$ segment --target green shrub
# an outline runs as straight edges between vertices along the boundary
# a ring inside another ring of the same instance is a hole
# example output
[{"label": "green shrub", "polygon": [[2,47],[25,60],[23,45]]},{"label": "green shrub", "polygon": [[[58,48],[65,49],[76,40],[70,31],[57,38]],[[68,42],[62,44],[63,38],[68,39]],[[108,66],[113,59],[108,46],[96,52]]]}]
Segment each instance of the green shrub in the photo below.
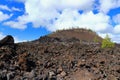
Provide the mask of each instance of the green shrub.
[{"label": "green shrub", "polygon": [[102,46],[100,47],[105,48],[113,48],[114,46],[114,44],[111,40],[107,34],[106,36],[103,40],[102,42]]}]

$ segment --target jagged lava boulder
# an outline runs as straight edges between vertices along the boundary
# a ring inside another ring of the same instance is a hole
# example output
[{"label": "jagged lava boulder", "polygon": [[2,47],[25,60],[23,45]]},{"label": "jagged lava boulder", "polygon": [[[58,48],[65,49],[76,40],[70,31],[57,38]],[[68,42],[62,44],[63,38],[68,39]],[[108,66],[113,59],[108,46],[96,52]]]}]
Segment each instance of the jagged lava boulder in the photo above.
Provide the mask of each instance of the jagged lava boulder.
[{"label": "jagged lava boulder", "polygon": [[[6,46],[5,44],[11,40],[7,39],[2,47],[0,47],[0,80],[120,80],[120,45],[118,44],[113,48],[104,48],[106,49],[101,48],[101,44],[97,44],[93,42],[93,44],[87,44],[85,43],[90,43],[94,40],[95,36],[98,40],[103,40],[93,32],[89,30],[81,29],[71,29],[69,30],[64,30],[58,31],[48,35],[42,37],[33,41],[26,42],[20,43],[15,43],[14,48],[10,46]],[[1,39],[2,45],[3,43]],[[83,41],[86,40],[86,42]]]},{"label": "jagged lava boulder", "polygon": [[9,45],[13,45],[14,43],[14,39],[11,35],[7,35],[6,37],[1,40],[0,41],[0,46]]}]

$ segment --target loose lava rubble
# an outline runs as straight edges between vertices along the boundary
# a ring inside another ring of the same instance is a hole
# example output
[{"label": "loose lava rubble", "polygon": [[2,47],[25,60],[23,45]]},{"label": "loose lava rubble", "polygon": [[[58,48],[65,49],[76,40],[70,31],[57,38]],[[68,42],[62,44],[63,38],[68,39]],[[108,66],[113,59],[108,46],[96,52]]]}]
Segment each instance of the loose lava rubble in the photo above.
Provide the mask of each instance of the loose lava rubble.
[{"label": "loose lava rubble", "polygon": [[[92,42],[94,32],[90,32],[89,30],[80,29],[76,30],[72,29],[74,30],[65,30],[56,32],[46,36],[44,36],[36,40],[28,42],[18,43],[14,43],[14,41],[13,37],[9,35],[0,41],[0,80],[120,80],[120,45],[116,44],[114,48],[106,48],[102,49],[100,43],[98,43]],[[97,38],[101,39],[98,35]],[[87,35],[88,37],[90,39],[87,39]],[[69,36],[65,35],[69,34]],[[79,33],[79,38],[78,36]],[[88,40],[83,40],[86,39]]]}]

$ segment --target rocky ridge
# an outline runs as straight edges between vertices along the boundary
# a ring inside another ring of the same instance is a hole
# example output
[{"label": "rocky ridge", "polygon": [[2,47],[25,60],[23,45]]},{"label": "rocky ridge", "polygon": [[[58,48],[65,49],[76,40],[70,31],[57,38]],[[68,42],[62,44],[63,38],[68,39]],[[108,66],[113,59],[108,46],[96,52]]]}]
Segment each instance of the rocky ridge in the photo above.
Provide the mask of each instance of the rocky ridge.
[{"label": "rocky ridge", "polygon": [[63,38],[57,37],[45,36],[33,41],[29,42],[18,43],[14,43],[14,39],[9,36],[0,41],[2,44],[0,48],[0,80],[120,80],[120,49],[119,45],[117,45],[113,48],[107,48],[103,49],[101,48],[101,44],[92,42],[91,43],[83,40],[82,42],[77,38],[72,36],[72,38]]}]

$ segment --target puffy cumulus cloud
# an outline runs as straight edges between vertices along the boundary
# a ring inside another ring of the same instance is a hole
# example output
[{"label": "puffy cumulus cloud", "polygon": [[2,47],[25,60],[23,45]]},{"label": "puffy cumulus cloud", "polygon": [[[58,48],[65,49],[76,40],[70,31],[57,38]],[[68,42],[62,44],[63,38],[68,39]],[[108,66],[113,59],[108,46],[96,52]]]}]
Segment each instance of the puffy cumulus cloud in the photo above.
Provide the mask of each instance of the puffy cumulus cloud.
[{"label": "puffy cumulus cloud", "polygon": [[117,24],[120,24],[120,14],[118,14],[113,17],[113,21]]},{"label": "puffy cumulus cloud", "polygon": [[[78,26],[83,28],[83,27],[92,29],[96,31],[111,31],[110,27],[111,28],[112,28],[110,24],[109,23],[109,16],[106,15],[102,13],[94,14],[92,11],[94,7],[95,1],[95,0],[63,0],[59,0],[59,2],[56,0],[34,0],[36,1],[30,0],[27,0],[23,1],[25,5],[26,15],[22,16],[22,18],[22,19],[20,19],[19,22],[31,22],[33,23],[33,27],[38,28],[36,27],[44,26],[51,31],[54,31],[58,29],[69,29],[67,28]],[[83,10],[83,14],[78,13],[80,12],[78,11]],[[27,20],[26,21],[22,20],[26,18],[27,16]],[[18,27],[16,26],[16,28],[20,28]],[[23,26],[25,26],[24,24]]]},{"label": "puffy cumulus cloud", "polygon": [[[105,31],[110,26],[109,23],[109,16],[106,15],[101,13],[96,14],[92,13],[93,5],[95,0],[74,0],[76,1],[70,0],[59,0],[59,2],[56,0],[34,0],[36,1],[31,0],[27,0],[23,3],[25,3],[25,8],[27,14],[29,14],[21,17],[23,18],[17,21],[22,22],[32,22],[34,27],[38,28],[36,27],[44,26],[48,29],[52,31],[54,31],[58,29],[64,29],[76,26],[88,28],[93,29],[96,31]],[[81,10],[86,11],[82,14],[81,14],[77,11]],[[26,21],[22,20],[24,21],[21,20],[26,18],[27,16],[27,20]],[[15,24],[17,22],[11,22]],[[17,28],[20,28],[16,26],[14,26]],[[7,25],[9,23],[8,21]],[[24,24],[23,26],[25,26]],[[86,6],[87,5],[89,6]]]},{"label": "puffy cumulus cloud", "polygon": [[[45,26],[47,29],[48,27],[48,26],[55,22],[57,18],[58,19],[61,15],[61,12],[62,14],[64,10],[69,8],[74,10],[74,9],[78,11],[78,10],[82,10],[87,11],[91,10],[93,6],[94,0],[87,0],[81,1],[83,0],[74,0],[76,1],[70,0],[59,0],[59,2],[56,0],[22,0],[22,2],[24,2],[25,6],[25,13],[27,14],[20,16],[20,17],[19,16],[16,22],[16,20],[14,21],[10,21],[3,23],[6,25],[10,26],[14,28],[20,29],[24,29],[26,28],[26,24],[30,22],[34,23],[33,24],[33,27],[38,28],[36,27]],[[88,4],[89,4],[89,6],[85,6]],[[69,13],[70,12],[66,13],[69,14]],[[21,17],[21,19],[19,19],[19,18]],[[21,1],[21,0],[17,0],[20,1]]]},{"label": "puffy cumulus cloud", "polygon": [[[110,11],[110,10],[115,8],[120,7],[120,0],[98,0],[98,2],[97,6],[95,0],[58,0],[60,1],[54,0],[17,0],[15,1],[22,2],[23,2],[25,6],[25,14],[21,16],[20,16],[14,21],[10,21],[3,23],[6,25],[10,26],[14,28],[20,29],[24,29],[27,28],[27,23],[32,23],[33,25],[33,27],[37,28],[42,26],[51,31],[54,31],[60,29],[68,29],[72,27],[87,28],[91,29],[95,31],[97,31],[100,36],[104,37],[106,33],[110,34],[113,40],[117,39],[116,38],[116,34],[119,38],[118,34],[120,29],[119,28],[119,24],[118,24],[120,20],[119,19],[119,15],[118,15],[114,17],[114,22],[118,25],[114,27],[113,27],[110,21],[111,21],[111,19],[109,15],[106,14]],[[97,8],[98,13],[93,13],[93,10],[96,10]],[[78,12],[80,11],[84,12],[82,13]]]},{"label": "puffy cumulus cloud", "polygon": [[[34,1],[32,0],[28,0],[28,2],[27,0],[25,4],[26,12],[28,15],[27,15],[29,23],[30,22],[32,22],[34,27],[46,26],[46,25],[50,23],[50,21],[56,18],[59,14],[56,9],[51,7],[52,6],[45,8],[43,5],[42,7],[43,3],[41,5],[41,1],[43,0],[38,0]],[[37,8],[36,6],[37,4]],[[48,4],[49,6],[49,3]]]},{"label": "puffy cumulus cloud", "polygon": [[[61,0],[61,6],[63,6],[63,8],[67,8],[65,7],[69,8],[73,8],[81,10],[88,10],[92,9],[94,1],[95,0]],[[88,6],[88,4],[89,4],[89,5]],[[87,6],[86,7],[86,5],[87,5]]]},{"label": "puffy cumulus cloud", "polygon": [[[46,26],[52,22],[56,20],[55,19],[59,17],[60,16],[60,12],[63,12],[64,9],[68,9],[68,8],[80,10],[88,10],[92,9],[93,4],[94,0],[83,0],[85,1],[79,0],[74,0],[76,1],[70,0],[59,0],[59,2],[56,0],[35,0],[37,1],[30,0],[26,0],[25,2],[25,6],[26,12],[28,15],[28,20],[32,22],[34,27]],[[89,4],[89,6],[85,6],[88,4]],[[69,13],[70,12],[66,13],[69,14]],[[37,8],[36,6],[37,4]]]},{"label": "puffy cumulus cloud", "polygon": [[53,24],[48,26],[48,29],[52,31],[54,31],[58,29],[67,29],[73,27],[86,28],[93,29],[91,30],[102,32],[100,31],[104,32],[103,31],[111,32],[112,28],[109,23],[110,17],[102,13],[95,14],[91,11],[83,14],[81,14],[76,10],[67,9],[63,11],[63,12]]},{"label": "puffy cumulus cloud", "polygon": [[37,5],[40,9],[40,7],[44,9],[46,8],[46,9],[50,8],[54,8],[58,10],[62,10],[66,8],[71,8],[83,10],[87,9],[87,10],[92,8],[93,6],[93,4],[95,0],[73,0],[75,1],[71,0],[58,0],[60,1],[54,0],[34,0],[36,1],[30,0],[26,0],[25,2],[25,6],[29,5],[33,5],[31,6],[35,5],[36,6]]},{"label": "puffy cumulus cloud", "polygon": [[114,33],[119,34],[120,32],[120,24],[119,24],[115,26],[114,29]]},{"label": "puffy cumulus cloud", "polygon": [[116,34],[118,35],[113,35],[111,38],[111,40],[117,43],[120,43],[120,34]]},{"label": "puffy cumulus cloud", "polygon": [[120,7],[120,0],[99,0],[100,2],[100,6],[99,7],[101,12],[107,13],[112,9]]},{"label": "puffy cumulus cloud", "polygon": [[4,14],[4,13],[0,11],[0,22],[1,22],[10,18],[12,15]]},{"label": "puffy cumulus cloud", "polygon": [[115,34],[119,34],[120,32],[120,14],[118,14],[114,16],[113,19],[113,20],[116,25],[114,27],[114,32]]}]

